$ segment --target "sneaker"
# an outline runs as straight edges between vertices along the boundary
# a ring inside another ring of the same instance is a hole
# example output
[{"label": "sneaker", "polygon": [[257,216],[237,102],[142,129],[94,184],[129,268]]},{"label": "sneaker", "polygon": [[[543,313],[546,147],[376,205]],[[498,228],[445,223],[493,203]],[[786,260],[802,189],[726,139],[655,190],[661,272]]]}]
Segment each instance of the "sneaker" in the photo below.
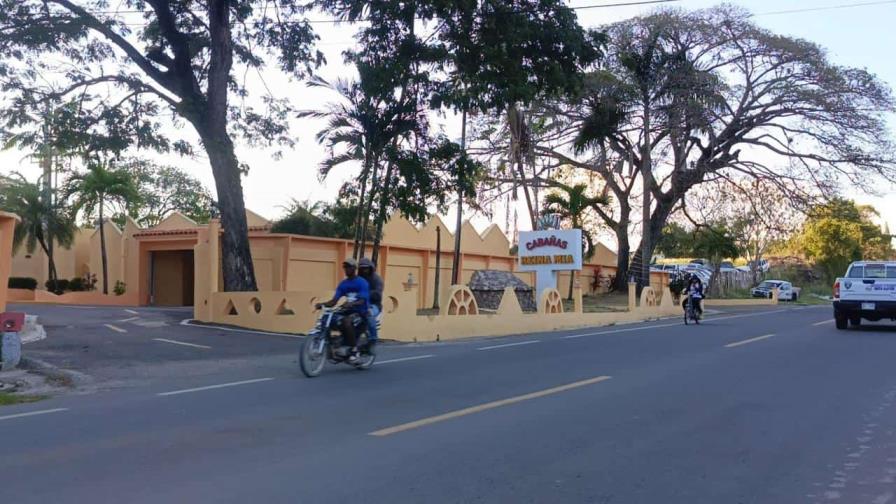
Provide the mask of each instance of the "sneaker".
[{"label": "sneaker", "polygon": [[348,358],[348,362],[352,364],[356,364],[360,362],[360,356],[359,352],[357,348],[352,348],[351,353]]}]

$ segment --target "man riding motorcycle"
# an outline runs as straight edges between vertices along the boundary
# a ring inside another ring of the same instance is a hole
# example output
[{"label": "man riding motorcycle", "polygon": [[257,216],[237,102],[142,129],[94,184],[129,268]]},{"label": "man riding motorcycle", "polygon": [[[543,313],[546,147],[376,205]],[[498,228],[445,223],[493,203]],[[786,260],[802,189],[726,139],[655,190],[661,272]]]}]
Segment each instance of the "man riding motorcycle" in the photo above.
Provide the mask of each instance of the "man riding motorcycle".
[{"label": "man riding motorcycle", "polygon": [[369,302],[370,308],[367,316],[369,341],[371,346],[375,345],[378,340],[378,329],[377,318],[382,312],[382,303],[384,284],[382,277],[376,271],[375,264],[369,258],[361,258],[359,262],[359,275],[367,281],[369,286],[370,297]]},{"label": "man riding motorcycle", "polygon": [[702,281],[699,277],[695,276],[691,278],[685,291],[686,297],[683,301],[682,305],[685,310],[687,309],[687,303],[690,300],[697,302],[695,306],[694,305],[695,312],[698,317],[702,317],[703,311],[703,307],[704,289]]},{"label": "man riding motorcycle", "polygon": [[347,312],[340,322],[340,330],[344,342],[349,348],[348,363],[356,363],[360,360],[355,324],[359,317],[367,317],[369,312],[369,302],[370,296],[368,283],[365,279],[357,275],[358,263],[355,259],[349,258],[343,262],[343,269],[346,276],[338,285],[333,298],[329,301],[316,304],[317,309],[334,306],[342,297],[346,297],[347,301],[342,308]]}]

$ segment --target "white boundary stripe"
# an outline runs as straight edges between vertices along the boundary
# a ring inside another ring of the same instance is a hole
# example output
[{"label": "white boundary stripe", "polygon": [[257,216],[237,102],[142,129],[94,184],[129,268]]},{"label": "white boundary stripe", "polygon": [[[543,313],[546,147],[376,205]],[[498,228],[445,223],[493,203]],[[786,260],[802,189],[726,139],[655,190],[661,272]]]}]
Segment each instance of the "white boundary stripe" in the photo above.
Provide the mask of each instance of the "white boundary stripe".
[{"label": "white boundary stripe", "polygon": [[118,327],[111,324],[104,324],[104,326],[110,329],[120,333],[127,333],[128,331],[124,329]]},{"label": "white boundary stripe", "polygon": [[[607,334],[651,329],[677,326],[682,325],[682,321],[677,323],[661,324],[637,327],[610,330],[588,333],[568,335],[560,338],[562,339],[570,339]],[[720,317],[714,317],[703,319],[706,322],[716,321],[755,316],[764,315],[789,311],[789,309],[779,309],[779,310],[756,312]]]},{"label": "white boundary stripe", "polygon": [[269,377],[267,378],[263,378],[234,382],[187,389],[158,393],[157,396],[168,396],[201,391],[230,387],[274,380],[274,378]]},{"label": "white boundary stripe", "polygon": [[473,406],[434,416],[370,432],[369,435],[381,437],[460,417],[509,405],[542,397],[563,392],[581,387],[598,383],[611,379],[610,375],[597,377],[542,390]]},{"label": "white boundary stripe", "polygon": [[410,357],[398,358],[389,360],[381,361],[376,361],[374,365],[379,365],[391,363],[409,361],[430,358],[436,356],[432,354],[428,354],[426,355],[414,356]]},{"label": "white boundary stripe", "polygon": [[831,323],[832,322],[834,322],[834,319],[829,319],[831,320],[827,320],[819,322],[813,323],[812,326],[819,326]]},{"label": "white boundary stripe", "polygon": [[192,319],[185,319],[181,321],[180,325],[185,326],[206,329],[233,332],[279,336],[293,338],[301,338],[304,336],[300,335],[253,330],[245,329],[232,328],[210,325],[197,324],[191,323]]},{"label": "white boundary stripe", "polygon": [[141,319],[140,318],[139,316],[134,316],[136,317],[132,317],[124,319],[118,320],[118,322],[122,323],[127,322],[131,322],[137,320]]},{"label": "white boundary stripe", "polygon": [[139,312],[134,310],[128,309],[124,309],[124,311],[131,314],[138,315],[139,313]]},{"label": "white boundary stripe", "polygon": [[765,335],[752,338],[731,343],[724,345],[725,348],[731,348],[751,343],[759,341],[770,338],[775,336],[775,334],[769,334]]},{"label": "white boundary stripe", "polygon": [[527,341],[512,343],[491,346],[481,347],[477,349],[481,351],[517,346],[532,344],[541,342],[539,340],[529,340]]},{"label": "white boundary stripe", "polygon": [[17,414],[8,415],[4,416],[0,416],[0,421],[5,420],[26,417],[47,414],[65,411],[69,408],[57,408],[55,409],[43,410]]},{"label": "white boundary stripe", "polygon": [[195,344],[162,338],[154,338],[154,341],[164,342],[174,344],[187,346],[205,349],[209,349],[213,348],[209,346]]}]

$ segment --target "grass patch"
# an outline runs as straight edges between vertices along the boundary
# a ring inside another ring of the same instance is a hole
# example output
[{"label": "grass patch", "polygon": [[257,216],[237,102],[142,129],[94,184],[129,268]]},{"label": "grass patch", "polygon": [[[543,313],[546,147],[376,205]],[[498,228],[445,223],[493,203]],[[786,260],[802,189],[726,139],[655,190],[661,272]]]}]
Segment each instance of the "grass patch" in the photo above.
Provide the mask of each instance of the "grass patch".
[{"label": "grass patch", "polygon": [[36,402],[47,398],[47,396],[37,395],[20,395],[3,392],[0,392],[0,406],[28,403]]}]

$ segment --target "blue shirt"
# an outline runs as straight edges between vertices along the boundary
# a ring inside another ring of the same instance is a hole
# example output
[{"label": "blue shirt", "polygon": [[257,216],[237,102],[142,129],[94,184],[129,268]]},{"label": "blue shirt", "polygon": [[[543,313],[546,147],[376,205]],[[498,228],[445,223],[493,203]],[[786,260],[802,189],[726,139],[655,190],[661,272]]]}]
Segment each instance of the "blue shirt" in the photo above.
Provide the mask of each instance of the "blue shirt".
[{"label": "blue shirt", "polygon": [[339,300],[342,296],[347,297],[349,302],[363,300],[363,302],[351,308],[351,312],[366,314],[368,310],[368,306],[370,297],[368,282],[363,278],[359,276],[354,276],[356,277],[343,279],[338,285],[334,296],[334,300]]}]

